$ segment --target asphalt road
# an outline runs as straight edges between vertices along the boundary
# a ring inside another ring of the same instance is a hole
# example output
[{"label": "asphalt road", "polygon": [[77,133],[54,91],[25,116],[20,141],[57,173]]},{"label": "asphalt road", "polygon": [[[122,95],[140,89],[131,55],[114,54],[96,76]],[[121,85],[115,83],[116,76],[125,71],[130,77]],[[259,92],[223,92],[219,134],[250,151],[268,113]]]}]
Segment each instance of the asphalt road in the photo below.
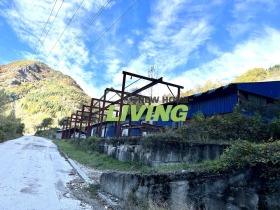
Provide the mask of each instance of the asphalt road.
[{"label": "asphalt road", "polygon": [[[0,144],[0,210],[23,210],[27,209],[34,210],[53,210],[60,209],[58,210],[92,209],[89,205],[82,204],[82,202],[73,197],[66,183],[76,178],[75,175],[71,175],[72,168],[69,164],[60,154],[55,144],[50,141],[43,138],[31,136],[25,136],[18,139],[5,142]],[[100,209],[98,207],[93,209]]]}]

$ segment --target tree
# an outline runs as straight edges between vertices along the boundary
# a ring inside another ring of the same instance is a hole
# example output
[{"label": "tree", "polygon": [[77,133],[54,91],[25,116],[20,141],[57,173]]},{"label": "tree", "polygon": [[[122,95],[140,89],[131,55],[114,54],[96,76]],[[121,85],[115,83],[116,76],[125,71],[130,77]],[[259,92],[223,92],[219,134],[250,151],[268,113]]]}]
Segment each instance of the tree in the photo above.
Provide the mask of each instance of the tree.
[{"label": "tree", "polygon": [[66,118],[61,118],[63,119],[59,120],[58,125],[61,126],[65,125],[67,120],[67,117],[64,117]]},{"label": "tree", "polygon": [[10,111],[11,110],[7,111],[9,107],[6,105],[10,104],[11,101],[9,96],[5,91],[0,89],[0,136],[0,142],[17,137],[23,133],[25,125],[22,123],[21,123],[20,119],[16,118]]},{"label": "tree", "polygon": [[2,88],[1,90],[0,88],[0,104],[1,112],[2,110],[10,101],[9,97]]},{"label": "tree", "polygon": [[213,89],[220,87],[223,85],[222,81],[218,79],[214,79],[216,80],[210,80],[206,81],[206,83],[205,84],[201,86],[202,85],[198,85],[193,89],[188,90],[183,93],[182,92],[182,96],[188,96],[199,93],[207,91]]},{"label": "tree", "polygon": [[265,80],[268,76],[268,71],[262,68],[254,68],[252,69],[247,71],[246,73],[242,74],[235,79],[234,82],[257,82]]},{"label": "tree", "polygon": [[268,71],[269,75],[269,79],[274,80],[279,80],[280,78],[280,65],[276,65],[274,66],[269,68]]},{"label": "tree", "polygon": [[44,130],[53,124],[53,119],[51,118],[47,118],[43,119],[43,120],[41,124],[41,126]]}]

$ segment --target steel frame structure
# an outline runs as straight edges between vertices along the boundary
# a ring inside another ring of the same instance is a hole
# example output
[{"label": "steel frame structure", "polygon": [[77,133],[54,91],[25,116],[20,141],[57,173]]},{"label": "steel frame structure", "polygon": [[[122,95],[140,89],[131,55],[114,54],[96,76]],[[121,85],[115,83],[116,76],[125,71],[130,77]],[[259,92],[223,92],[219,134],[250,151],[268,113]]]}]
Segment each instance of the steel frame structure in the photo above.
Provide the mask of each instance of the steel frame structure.
[{"label": "steel frame structure", "polygon": [[[74,122],[74,128],[76,131],[77,123],[79,123],[79,139],[81,136],[81,131],[84,123],[86,123],[86,135],[87,139],[90,136],[91,128],[94,122],[98,126],[96,130],[99,137],[105,137],[106,130],[107,128],[105,123],[104,132],[104,136],[102,135],[103,123],[107,121],[103,118],[107,116],[106,112],[110,105],[118,105],[119,109],[114,110],[116,113],[116,117],[121,116],[123,112],[123,106],[130,104],[125,104],[125,100],[133,96],[138,96],[145,98],[149,98],[149,96],[138,94],[143,91],[157,84],[162,84],[166,85],[173,96],[176,100],[176,103],[179,103],[180,95],[180,90],[185,87],[178,85],[163,81],[162,77],[156,79],[132,73],[123,71],[123,75],[122,86],[121,90],[117,90],[113,88],[106,88],[102,97],[100,98],[92,98],[90,105],[82,105],[82,110],[77,112],[66,119],[64,126],[63,124],[62,138],[71,139],[70,132],[72,126],[72,122]],[[126,91],[126,80],[127,76],[133,77],[144,80],[151,82],[146,85],[131,92]],[[115,131],[116,137],[122,137],[122,129],[121,122],[119,117],[117,122],[115,124]],[[113,101],[107,100],[107,96],[110,91],[121,97],[117,100]],[[177,88],[177,93],[176,98],[174,95],[169,86]],[[129,125],[125,128],[131,128],[136,127],[131,125],[131,120],[129,120]],[[137,128],[141,128],[141,125],[138,125]],[[176,123],[176,127],[178,127],[178,123]],[[87,111],[84,109],[88,109]]]}]

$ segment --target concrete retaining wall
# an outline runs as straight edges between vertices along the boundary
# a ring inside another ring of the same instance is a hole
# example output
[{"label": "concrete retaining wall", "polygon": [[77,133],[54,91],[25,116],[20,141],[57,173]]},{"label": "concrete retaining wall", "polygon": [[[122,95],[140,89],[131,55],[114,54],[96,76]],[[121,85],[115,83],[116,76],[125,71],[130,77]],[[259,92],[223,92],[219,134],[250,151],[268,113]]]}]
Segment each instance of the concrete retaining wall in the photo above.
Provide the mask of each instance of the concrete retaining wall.
[{"label": "concrete retaining wall", "polygon": [[164,143],[159,146],[154,146],[144,147],[140,145],[128,145],[130,144],[117,145],[109,144],[105,143],[102,147],[102,152],[109,156],[114,157],[120,161],[134,162],[138,162],[146,164],[152,166],[158,166],[174,164],[184,162],[193,163],[207,160],[211,160],[219,158],[228,145],[211,144],[185,143],[176,143],[172,144]]},{"label": "concrete retaining wall", "polygon": [[131,193],[138,199],[145,201],[152,200],[158,202],[164,202],[168,203],[171,209],[180,209],[181,205],[190,209],[206,209],[210,210],[225,209],[251,209],[280,209],[280,177],[272,180],[261,178],[258,170],[252,169],[242,171],[217,175],[199,175],[192,173],[163,174],[151,175],[146,175],[112,172],[114,173],[104,173],[101,177],[101,185],[103,190],[121,199],[124,199]]}]

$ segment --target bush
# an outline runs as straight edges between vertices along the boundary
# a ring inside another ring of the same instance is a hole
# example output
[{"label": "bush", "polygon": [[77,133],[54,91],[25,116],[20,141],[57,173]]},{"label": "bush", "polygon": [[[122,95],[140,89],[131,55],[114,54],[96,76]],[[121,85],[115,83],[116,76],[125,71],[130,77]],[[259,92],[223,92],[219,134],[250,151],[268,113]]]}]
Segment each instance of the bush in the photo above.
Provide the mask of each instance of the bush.
[{"label": "bush", "polygon": [[76,148],[83,150],[89,153],[93,152],[94,151],[99,151],[100,149],[100,142],[105,140],[96,136],[93,136],[87,139],[73,139],[67,140],[72,144],[74,144]]},{"label": "bush", "polygon": [[56,138],[56,134],[57,130],[56,128],[49,128],[51,129],[44,130],[40,130],[40,129],[36,131],[34,135],[48,138]]},{"label": "bush", "polygon": [[249,166],[254,166],[258,164],[274,164],[272,165],[280,164],[280,141],[278,141],[270,143],[256,144],[245,141],[238,141],[235,143],[222,154],[219,161],[220,165],[226,168],[243,168]]},{"label": "bush", "polygon": [[101,143],[102,139],[96,136],[92,136],[91,138],[85,139],[75,140],[78,141],[79,141],[80,148],[85,151],[89,152],[94,151],[98,151],[99,149],[100,141]]},{"label": "bush", "polygon": [[115,146],[122,144],[128,144],[132,145],[139,144],[141,141],[142,137],[123,137],[119,138],[113,137],[115,138],[108,138],[104,139],[105,142],[109,144],[113,144]]},{"label": "bush", "polygon": [[183,142],[183,138],[173,130],[170,129],[170,130],[164,133],[157,133],[148,135],[143,137],[141,140],[140,144],[145,147],[152,146],[162,145],[162,143],[168,143],[179,142]]},{"label": "bush", "polygon": [[183,138],[186,140],[196,140],[201,141],[208,140],[209,138],[209,124],[205,117],[201,112],[197,112],[193,117],[193,120],[191,124],[187,126],[184,127],[184,126],[178,129],[178,134]]},{"label": "bush", "polygon": [[24,124],[22,123],[21,123],[20,119],[15,118],[15,116],[13,115],[9,115],[7,116],[1,116],[0,119],[0,141],[2,142],[6,140],[16,138],[22,135],[23,135],[24,128]]},{"label": "bush", "polygon": [[204,141],[215,140],[244,140],[256,142],[260,142],[265,141],[271,138],[275,139],[280,138],[280,119],[276,118],[272,120],[269,120],[263,117],[257,112],[252,115],[241,113],[239,106],[233,111],[235,112],[222,116],[214,116],[206,118],[204,116],[201,112],[196,113],[193,118],[191,124],[182,127],[177,130],[177,134],[179,134],[185,141],[192,140]]},{"label": "bush", "polygon": [[10,96],[2,89],[0,89],[0,137],[0,142],[2,142],[6,140],[11,139],[18,137],[22,135],[24,130],[24,124],[20,122],[22,121],[20,119],[16,118],[12,112],[12,110],[9,110],[9,106],[12,101],[11,100]]},{"label": "bush", "polygon": [[269,122],[268,126],[270,137],[275,140],[276,139],[280,139],[280,118],[274,118]]}]

